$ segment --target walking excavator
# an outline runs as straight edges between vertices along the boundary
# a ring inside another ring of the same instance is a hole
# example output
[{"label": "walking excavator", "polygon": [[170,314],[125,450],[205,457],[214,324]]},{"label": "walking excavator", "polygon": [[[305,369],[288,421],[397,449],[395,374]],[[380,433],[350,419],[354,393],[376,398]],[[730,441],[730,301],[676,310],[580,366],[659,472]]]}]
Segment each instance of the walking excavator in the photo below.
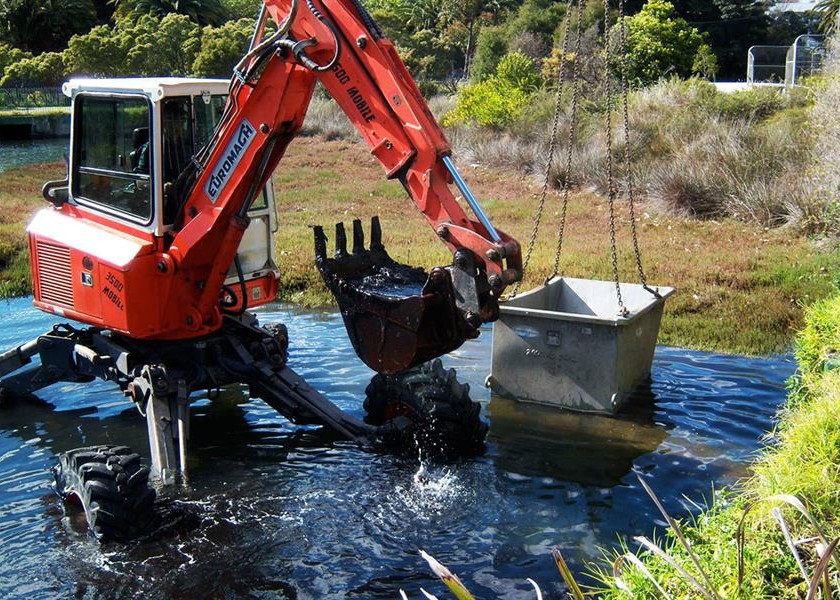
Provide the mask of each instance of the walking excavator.
[{"label": "walking excavator", "polygon": [[[367,447],[387,447],[417,438],[464,453],[480,446],[487,431],[467,390],[436,359],[477,335],[482,324],[497,319],[500,294],[523,276],[519,244],[492,224],[452,162],[450,145],[393,46],[359,0],[266,0],[260,9],[249,50],[236,66],[230,81],[171,78],[71,79],[62,90],[72,98],[72,127],[67,178],[44,184],[43,193],[50,205],[37,212],[27,227],[35,307],[76,323],[60,323],[41,336],[0,354],[0,391],[5,399],[26,396],[58,382],[86,382],[97,378],[115,383],[146,419],[151,453],[151,469],[142,466],[138,455],[125,446],[94,446],[63,453],[55,470],[59,494],[82,505],[92,532],[102,540],[130,538],[146,527],[153,514],[154,489],[149,486],[150,475],[162,486],[181,481],[186,473],[190,394],[239,383],[295,424],[319,424]],[[342,108],[391,179],[400,181],[415,205],[453,255],[452,264],[427,271],[393,261],[385,249],[379,219],[372,217],[367,245],[362,221],[353,221],[350,248],[343,223],[335,225],[333,254],[322,227],[314,227],[315,262],[326,284],[336,298],[352,345],[362,361],[377,373],[367,391],[365,421],[341,411],[287,366],[288,334],[283,324],[260,324],[251,309],[276,300],[280,273],[273,259],[273,235],[277,226],[271,177],[303,123],[316,83],[320,83]]]}]

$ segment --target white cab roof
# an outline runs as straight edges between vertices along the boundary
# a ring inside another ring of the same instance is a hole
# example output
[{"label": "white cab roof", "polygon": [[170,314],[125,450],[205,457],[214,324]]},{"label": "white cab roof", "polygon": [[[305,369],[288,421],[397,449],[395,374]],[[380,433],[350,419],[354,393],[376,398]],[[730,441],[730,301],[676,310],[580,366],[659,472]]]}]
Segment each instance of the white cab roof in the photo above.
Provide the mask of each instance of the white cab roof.
[{"label": "white cab roof", "polygon": [[156,77],[154,78],[114,78],[110,79],[76,78],[64,83],[62,87],[63,93],[69,97],[80,91],[114,92],[121,93],[140,93],[156,101],[162,98],[172,96],[199,95],[205,92],[212,94],[228,94],[229,80],[167,77]]}]

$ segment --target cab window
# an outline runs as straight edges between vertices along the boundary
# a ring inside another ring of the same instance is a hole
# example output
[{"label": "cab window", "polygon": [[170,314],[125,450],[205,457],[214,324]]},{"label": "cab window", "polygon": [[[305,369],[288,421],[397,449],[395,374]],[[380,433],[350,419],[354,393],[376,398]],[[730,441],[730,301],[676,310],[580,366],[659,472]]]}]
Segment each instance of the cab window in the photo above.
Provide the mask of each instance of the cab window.
[{"label": "cab window", "polygon": [[76,100],[76,127],[74,197],[100,205],[106,209],[138,218],[147,223],[152,218],[152,189],[150,183],[150,107],[147,99],[130,97],[79,96]]}]

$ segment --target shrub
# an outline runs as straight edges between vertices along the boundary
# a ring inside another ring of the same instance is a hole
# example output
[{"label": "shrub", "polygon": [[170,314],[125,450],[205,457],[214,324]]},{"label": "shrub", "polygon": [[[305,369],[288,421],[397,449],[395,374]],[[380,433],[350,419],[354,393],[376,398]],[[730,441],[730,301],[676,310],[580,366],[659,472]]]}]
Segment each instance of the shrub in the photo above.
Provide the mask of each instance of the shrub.
[{"label": "shrub", "polygon": [[193,72],[196,77],[230,77],[234,67],[247,50],[252,33],[253,22],[247,18],[236,21],[231,21],[217,28],[205,27],[202,33],[201,47],[193,63]]},{"label": "shrub", "polygon": [[8,66],[25,58],[32,58],[32,54],[11,46],[4,42],[0,42],[0,79],[2,79],[5,70]]},{"label": "shrub", "polygon": [[[705,44],[703,35],[683,19],[675,16],[676,12],[673,4],[664,0],[648,0],[641,11],[627,20],[627,66],[629,79],[645,83],[650,83],[670,74],[685,76],[691,75],[695,66],[702,67],[706,70],[711,69],[709,57],[711,49],[700,50]],[[616,43],[618,32],[616,24],[611,33],[612,43]]]},{"label": "shrub", "polygon": [[473,82],[479,82],[491,77],[496,70],[499,63],[508,51],[508,34],[500,27],[484,27],[478,35],[475,53],[472,64],[470,75]]},{"label": "shrub", "polygon": [[459,91],[456,108],[444,116],[444,124],[449,125],[461,123],[475,123],[481,126],[497,128],[510,123],[519,116],[528,105],[538,90],[542,82],[541,76],[536,72],[533,60],[519,53],[510,53],[504,57],[498,66],[494,75],[484,81],[466,86]]},{"label": "shrub", "polygon": [[38,87],[43,86],[56,86],[61,84],[66,77],[67,71],[64,61],[63,53],[47,52],[31,58],[24,58],[8,66],[0,82],[0,86]]}]

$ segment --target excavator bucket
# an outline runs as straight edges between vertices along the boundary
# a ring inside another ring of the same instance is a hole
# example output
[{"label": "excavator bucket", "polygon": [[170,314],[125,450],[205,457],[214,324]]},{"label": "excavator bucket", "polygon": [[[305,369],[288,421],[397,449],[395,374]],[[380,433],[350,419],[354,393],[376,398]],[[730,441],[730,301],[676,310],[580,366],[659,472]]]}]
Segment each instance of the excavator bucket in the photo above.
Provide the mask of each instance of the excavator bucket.
[{"label": "excavator bucket", "polygon": [[467,339],[476,336],[479,323],[470,324],[456,305],[456,294],[450,273],[446,268],[437,267],[427,274],[424,270],[396,262],[388,254],[381,241],[381,227],[377,216],[371,219],[371,237],[369,250],[364,247],[364,234],[360,220],[353,220],[353,249],[348,254],[346,232],[342,222],[335,227],[335,257],[327,257],[327,239],[321,226],[314,227],[316,264],[325,282],[337,300],[352,344],[359,357],[371,368],[380,373],[397,373],[456,349]]}]

